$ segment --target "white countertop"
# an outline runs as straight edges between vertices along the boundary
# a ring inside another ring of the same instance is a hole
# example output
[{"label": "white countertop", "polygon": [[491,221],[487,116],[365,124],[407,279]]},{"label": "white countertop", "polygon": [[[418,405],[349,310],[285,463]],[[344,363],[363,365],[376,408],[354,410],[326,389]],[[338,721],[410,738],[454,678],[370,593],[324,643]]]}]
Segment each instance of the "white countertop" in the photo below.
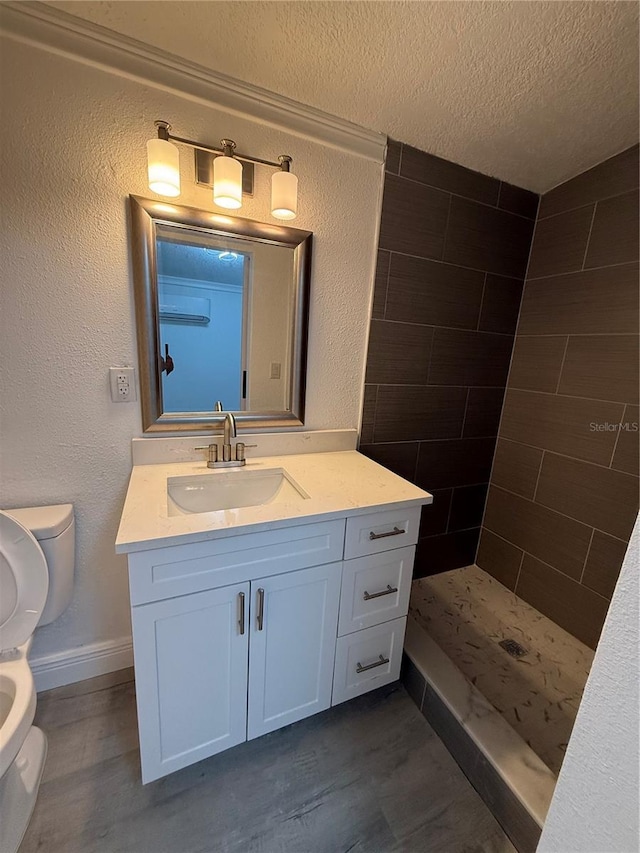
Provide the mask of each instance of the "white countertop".
[{"label": "white countertop", "polygon": [[[116,541],[116,552],[123,553],[147,550],[153,548],[202,541],[256,531],[368,513],[372,511],[389,509],[395,506],[429,504],[433,500],[431,495],[355,451],[334,452],[262,457],[249,460],[244,468],[208,470],[205,462],[189,462],[137,465],[133,467]],[[167,477],[202,475],[216,476],[217,472],[262,470],[280,467],[288,472],[309,496],[306,500],[295,500],[229,510],[168,516]]]}]

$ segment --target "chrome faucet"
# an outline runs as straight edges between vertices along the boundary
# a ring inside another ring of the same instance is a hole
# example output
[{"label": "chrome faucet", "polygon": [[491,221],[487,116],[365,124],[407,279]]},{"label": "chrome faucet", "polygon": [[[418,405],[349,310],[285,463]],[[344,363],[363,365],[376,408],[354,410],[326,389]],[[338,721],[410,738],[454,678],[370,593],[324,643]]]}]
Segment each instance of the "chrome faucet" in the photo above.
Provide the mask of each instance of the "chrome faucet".
[{"label": "chrome faucet", "polygon": [[196,450],[208,450],[208,456],[207,467],[212,468],[240,467],[246,465],[245,452],[246,447],[253,447],[257,445],[247,445],[243,442],[237,441],[234,448],[230,440],[237,438],[237,429],[235,417],[231,411],[223,412],[222,402],[216,401],[214,409],[215,413],[224,412],[223,432],[222,459],[219,460],[218,445],[215,441],[208,445],[195,447]]},{"label": "chrome faucet", "polygon": [[238,461],[236,460],[232,460],[232,452],[231,439],[236,438],[237,434],[236,423],[234,415],[230,412],[226,412],[224,421],[223,456],[223,462]]}]

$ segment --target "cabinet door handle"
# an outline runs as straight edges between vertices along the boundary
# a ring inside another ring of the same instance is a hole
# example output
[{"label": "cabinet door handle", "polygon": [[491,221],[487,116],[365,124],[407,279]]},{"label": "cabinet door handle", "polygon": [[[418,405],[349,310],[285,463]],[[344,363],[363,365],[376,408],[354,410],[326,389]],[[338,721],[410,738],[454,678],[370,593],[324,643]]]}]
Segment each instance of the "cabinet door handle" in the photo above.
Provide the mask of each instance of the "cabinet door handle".
[{"label": "cabinet door handle", "polygon": [[406,530],[394,526],[393,530],[388,532],[380,533],[376,533],[372,531],[369,534],[369,540],[375,540],[393,536],[401,535],[406,533]]},{"label": "cabinet door handle", "polygon": [[360,662],[357,663],[356,672],[358,674],[380,666],[385,665],[389,663],[389,659],[380,654],[379,656],[379,660],[373,663],[363,666],[362,666]]},{"label": "cabinet door handle", "polygon": [[238,593],[239,614],[238,623],[239,627],[240,635],[244,635],[245,631],[245,593],[242,592]]},{"label": "cabinet door handle", "polygon": [[257,625],[258,631],[263,631],[264,611],[264,589],[260,587],[257,591],[257,600],[258,604],[257,621]]},{"label": "cabinet door handle", "polygon": [[392,586],[388,584],[385,590],[370,594],[366,591],[364,591],[363,598],[364,601],[367,601],[398,592],[398,588]]}]

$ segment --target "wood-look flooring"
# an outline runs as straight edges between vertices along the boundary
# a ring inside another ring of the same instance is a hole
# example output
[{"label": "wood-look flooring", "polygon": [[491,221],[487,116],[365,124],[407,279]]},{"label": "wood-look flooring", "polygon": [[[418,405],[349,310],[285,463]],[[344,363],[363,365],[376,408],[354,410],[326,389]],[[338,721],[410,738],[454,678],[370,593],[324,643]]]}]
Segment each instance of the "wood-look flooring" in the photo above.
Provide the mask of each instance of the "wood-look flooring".
[{"label": "wood-look flooring", "polygon": [[35,722],[48,734],[49,751],[38,801],[19,853],[201,853],[466,853],[515,853],[514,848],[469,782],[401,686],[392,685],[225,752],[143,787],[140,780],[134,686],[131,669],[40,694]]}]

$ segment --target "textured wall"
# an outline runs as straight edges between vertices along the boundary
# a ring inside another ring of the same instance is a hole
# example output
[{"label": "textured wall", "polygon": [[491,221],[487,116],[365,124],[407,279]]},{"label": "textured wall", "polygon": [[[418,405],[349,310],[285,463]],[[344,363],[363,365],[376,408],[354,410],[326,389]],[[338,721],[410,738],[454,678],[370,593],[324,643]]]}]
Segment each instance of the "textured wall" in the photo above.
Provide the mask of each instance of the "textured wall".
[{"label": "textured wall", "polygon": [[638,150],[636,146],[551,191],[541,199],[522,305],[477,563],[531,604],[592,647],[596,645],[638,509]]},{"label": "textured wall", "polygon": [[632,2],[530,0],[383,2],[368,0],[356,2],[191,2],[110,2],[106,0],[61,0],[53,5],[218,70],[276,91],[476,170],[542,193],[638,140],[638,6]]},{"label": "textured wall", "polygon": [[[2,140],[2,439],[0,505],[5,507],[73,501],[78,515],[78,557],[75,595],[71,607],[59,621],[37,632],[34,656],[129,635],[126,559],[114,555],[113,545],[130,469],[130,439],[142,432],[138,404],[112,404],[108,392],[108,366],[137,362],[125,203],[130,192],[146,196],[146,143],[159,116],[172,121],[176,133],[214,144],[224,134],[236,139],[240,147],[268,160],[283,150],[293,155],[300,183],[298,227],[315,231],[308,383],[308,428],[358,427],[382,166],[204,105],[24,44],[4,39],[1,54],[3,111]],[[213,209],[208,190],[193,185],[193,162],[187,148],[182,150],[183,203]],[[257,169],[257,195],[242,209],[243,216],[268,221],[270,170]]]},{"label": "textured wall", "polygon": [[639,794],[639,745],[638,741],[639,689],[638,647],[639,643],[640,522],[636,521],[635,527],[600,640],[538,848],[538,853],[583,853],[587,851],[615,851],[619,853],[634,853],[638,850],[639,828],[638,808]]},{"label": "textured wall", "polygon": [[416,577],[443,571],[474,562],[490,472],[538,197],[531,193],[395,142],[388,152],[370,342],[368,349],[361,452],[435,494],[433,506],[424,507],[416,563]]}]

